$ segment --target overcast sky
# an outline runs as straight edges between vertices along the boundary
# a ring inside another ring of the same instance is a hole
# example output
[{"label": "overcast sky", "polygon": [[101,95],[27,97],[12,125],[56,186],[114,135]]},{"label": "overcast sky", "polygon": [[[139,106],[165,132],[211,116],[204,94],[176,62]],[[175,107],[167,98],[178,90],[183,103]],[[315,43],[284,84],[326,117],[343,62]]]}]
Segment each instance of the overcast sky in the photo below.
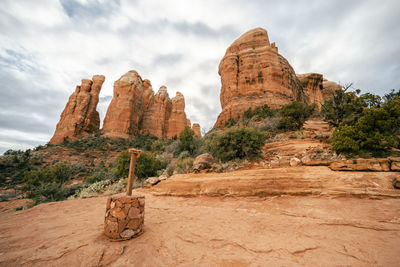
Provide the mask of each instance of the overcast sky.
[{"label": "overcast sky", "polygon": [[107,76],[100,95],[99,111],[102,120],[112,96],[114,81],[129,70],[137,70],[143,79],[149,79],[155,91],[162,85],[166,85],[172,98],[177,90],[184,94],[186,101],[186,113],[192,122],[199,122],[203,128],[208,130],[214,123],[221,109],[219,100],[220,80],[218,73],[218,64],[228,46],[243,33],[255,27],[262,27],[268,31],[270,42],[276,42],[280,52],[290,63],[297,73],[318,72],[330,80],[343,83],[353,82],[355,87],[365,92],[384,94],[391,89],[400,89],[400,0],[365,1],[335,0],[280,1],[250,0],[221,1],[217,0],[180,1],[124,0],[0,0],[0,154],[9,149],[24,149],[47,143],[53,134],[60,115],[69,97],[82,78],[91,78],[95,73]]}]

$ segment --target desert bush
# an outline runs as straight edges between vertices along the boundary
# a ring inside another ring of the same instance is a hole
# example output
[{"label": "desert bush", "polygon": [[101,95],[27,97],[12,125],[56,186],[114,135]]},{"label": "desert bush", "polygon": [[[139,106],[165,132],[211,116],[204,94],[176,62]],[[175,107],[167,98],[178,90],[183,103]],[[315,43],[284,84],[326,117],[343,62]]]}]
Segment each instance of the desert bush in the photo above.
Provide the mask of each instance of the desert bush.
[{"label": "desert bush", "polygon": [[307,105],[303,103],[294,101],[290,104],[283,106],[280,111],[281,118],[277,127],[284,130],[297,130],[301,128],[306,120],[311,116],[315,108],[315,105]]},{"label": "desert bush", "polygon": [[27,195],[27,197],[33,199],[36,204],[43,202],[52,201],[57,201],[66,199],[69,195],[73,194],[77,187],[67,188],[65,187],[65,183],[72,178],[71,173],[70,167],[64,163],[60,163],[55,165],[48,168],[44,168],[36,170],[26,171],[23,179],[24,185],[22,189]]},{"label": "desert bush", "polygon": [[225,127],[228,128],[229,128],[237,124],[237,120],[236,120],[233,118],[229,118],[225,123]]},{"label": "desert bush", "polygon": [[261,147],[264,145],[266,137],[264,133],[259,132],[254,129],[247,127],[241,127],[239,128],[232,128],[222,132],[214,132],[207,138],[206,142],[206,146],[209,152],[213,154],[213,156],[223,161],[228,161],[237,158],[241,159],[242,158],[254,159],[259,157],[261,154]]},{"label": "desert bush", "polygon": [[115,173],[117,177],[122,178],[128,177],[130,162],[130,153],[127,151],[122,151],[118,156],[116,160],[115,167]]},{"label": "desert bush", "polygon": [[193,158],[188,157],[183,159],[182,159],[177,162],[176,167],[176,172],[179,173],[186,173],[192,170],[193,164]]},{"label": "desert bush", "polygon": [[342,124],[334,130],[332,137],[332,146],[335,151],[340,152],[356,153],[365,152],[371,152],[375,155],[381,155],[386,151],[393,147],[399,147],[400,141],[400,99],[395,99],[385,103],[380,107],[364,108],[363,115],[354,125],[346,125]]},{"label": "desert bush", "polygon": [[171,140],[169,144],[165,146],[165,152],[166,152],[173,155],[174,157],[178,157],[181,152],[182,152],[182,148],[181,141],[179,140],[175,140],[169,139]]},{"label": "desert bush", "polygon": [[182,149],[184,152],[185,150],[192,154],[195,149],[194,138],[194,132],[189,126],[185,126],[184,130],[180,133],[179,139],[181,143]]},{"label": "desert bush", "polygon": [[160,160],[153,154],[145,152],[140,155],[136,162],[135,175],[139,178],[137,179],[142,180],[149,177],[156,176],[158,171],[162,169],[162,164]]},{"label": "desert bush", "polygon": [[190,155],[189,151],[182,151],[184,152],[180,153],[179,157],[177,158],[182,159],[189,157],[190,157]]}]

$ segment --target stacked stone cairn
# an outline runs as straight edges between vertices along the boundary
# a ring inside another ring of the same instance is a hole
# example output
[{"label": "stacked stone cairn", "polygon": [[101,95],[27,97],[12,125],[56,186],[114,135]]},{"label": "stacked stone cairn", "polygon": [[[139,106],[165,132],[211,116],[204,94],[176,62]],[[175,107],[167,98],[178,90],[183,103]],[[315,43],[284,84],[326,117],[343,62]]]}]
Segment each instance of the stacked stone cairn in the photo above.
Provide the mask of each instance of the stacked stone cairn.
[{"label": "stacked stone cairn", "polygon": [[144,196],[138,195],[133,195],[131,196],[109,197],[107,202],[105,218],[104,232],[107,237],[114,240],[126,240],[136,236],[142,233],[143,226],[144,222],[144,214],[145,200]]}]

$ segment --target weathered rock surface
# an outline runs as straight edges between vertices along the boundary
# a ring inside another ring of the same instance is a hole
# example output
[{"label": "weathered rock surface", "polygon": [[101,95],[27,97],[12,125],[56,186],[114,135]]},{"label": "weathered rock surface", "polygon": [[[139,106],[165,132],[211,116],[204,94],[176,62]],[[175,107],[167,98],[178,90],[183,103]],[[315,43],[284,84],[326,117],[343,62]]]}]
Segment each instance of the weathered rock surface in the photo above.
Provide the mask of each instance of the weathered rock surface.
[{"label": "weathered rock surface", "polygon": [[103,129],[105,136],[120,138],[132,138],[139,133],[148,134],[162,138],[171,138],[180,134],[189,121],[186,117],[184,96],[178,91],[176,95],[171,101],[166,86],[161,86],[155,95],[149,80],[143,80],[136,71],[129,71],[114,83],[114,96],[108,109],[104,122]]},{"label": "weathered rock surface", "polygon": [[223,128],[226,121],[230,118],[238,119],[249,107],[254,107],[267,104],[272,108],[278,108],[293,101],[306,101],[302,86],[293,69],[286,59],[278,53],[278,49],[274,43],[270,44],[267,31],[261,28],[256,28],[244,34],[234,42],[227,50],[219,65],[219,73],[221,77],[221,86],[220,99],[222,110],[215,125]]},{"label": "weathered rock surface", "polygon": [[204,153],[196,157],[193,163],[193,170],[195,171],[199,171],[205,169],[211,168],[212,165],[214,161],[214,159],[212,155],[208,153]]},{"label": "weathered rock surface", "polygon": [[358,158],[360,159],[343,160],[334,162],[329,165],[329,168],[335,171],[374,171],[385,172],[390,171],[390,163],[388,159],[382,158],[374,158],[368,159]]},{"label": "weathered rock surface", "polygon": [[192,130],[194,131],[194,135],[199,137],[203,136],[201,134],[200,125],[198,123],[194,123],[192,126]]},{"label": "weathered rock surface", "polygon": [[390,162],[390,167],[391,171],[400,171],[400,157],[390,157],[388,158]]},{"label": "weathered rock surface", "polygon": [[177,92],[175,97],[172,98],[171,103],[171,111],[170,116],[168,120],[166,136],[168,139],[172,138],[176,136],[179,137],[180,134],[188,123],[190,128],[190,121],[187,120],[185,112],[184,113],[185,107],[185,102],[184,97],[181,92]]},{"label": "weathered rock surface", "polygon": [[148,110],[144,114],[141,126],[141,133],[148,134],[159,137],[164,137],[166,130],[166,125],[168,121],[169,116],[171,112],[171,108],[172,104],[168,94],[166,86],[162,86],[158,91],[155,96],[151,98],[151,101]]},{"label": "weathered rock surface", "polygon": [[341,89],[341,87],[338,83],[324,79],[323,82],[323,88],[322,92],[323,96],[324,99],[328,99],[332,97],[333,96],[335,91]]},{"label": "weathered rock surface", "polygon": [[99,129],[100,123],[100,119],[99,114],[96,109],[99,99],[99,94],[103,83],[106,78],[102,75],[94,75],[92,80],[87,79],[83,79],[80,86],[77,86],[75,92],[70,97],[60,117],[60,120],[56,126],[56,130],[50,142],[52,144],[56,144],[61,143],[65,140],[72,140],[90,134],[92,134]]},{"label": "weathered rock surface", "polygon": [[323,90],[323,76],[322,74],[314,73],[308,73],[306,74],[298,74],[297,76],[299,80],[302,85],[304,92],[307,97],[310,104],[315,104],[317,110],[320,110],[322,105],[324,102],[324,97],[322,92]]}]

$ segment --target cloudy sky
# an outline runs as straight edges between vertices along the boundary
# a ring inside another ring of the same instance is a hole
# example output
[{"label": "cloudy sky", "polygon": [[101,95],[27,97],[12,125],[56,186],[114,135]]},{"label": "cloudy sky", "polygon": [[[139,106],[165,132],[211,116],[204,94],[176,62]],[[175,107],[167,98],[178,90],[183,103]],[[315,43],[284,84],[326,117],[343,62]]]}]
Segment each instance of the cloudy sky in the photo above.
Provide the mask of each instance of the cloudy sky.
[{"label": "cloudy sky", "polygon": [[267,28],[271,42],[276,42],[280,52],[291,64],[297,73],[318,72],[330,80],[344,83],[353,82],[355,87],[365,92],[384,94],[391,89],[400,89],[400,29],[398,25],[400,16],[400,5],[398,0],[365,0],[361,1],[345,0],[270,1],[262,0],[194,0],[107,0],[0,0],[0,154],[9,149],[24,149],[48,142],[54,132],[56,124],[68,98],[82,78],[90,78],[95,74],[106,75],[98,108],[102,120],[112,96],[113,82],[130,69],[137,70],[142,77],[151,80],[155,92],[162,85],[166,85],[171,97],[179,90],[186,96],[186,113],[192,122],[199,122],[206,131],[212,126],[221,110],[219,100],[220,80],[217,72],[219,62],[228,46],[243,33],[255,27]]}]

